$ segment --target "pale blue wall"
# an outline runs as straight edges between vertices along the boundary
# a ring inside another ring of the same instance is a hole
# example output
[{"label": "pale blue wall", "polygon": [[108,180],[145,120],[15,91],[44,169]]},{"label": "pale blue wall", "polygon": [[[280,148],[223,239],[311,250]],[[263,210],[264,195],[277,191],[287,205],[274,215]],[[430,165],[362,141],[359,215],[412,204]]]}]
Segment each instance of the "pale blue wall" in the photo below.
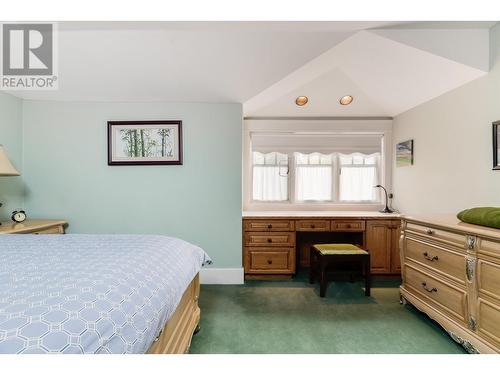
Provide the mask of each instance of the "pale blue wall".
[{"label": "pale blue wall", "polygon": [[[22,172],[22,100],[10,95],[0,92],[0,144],[3,144],[9,159],[18,171]],[[0,208],[0,221],[10,220],[10,214],[14,209],[22,207],[23,199],[23,186],[22,177],[0,177],[0,202],[4,203],[4,206]]]},{"label": "pale blue wall", "polygon": [[[154,233],[174,236],[187,240],[204,248],[212,257],[216,268],[241,267],[241,169],[242,109],[240,104],[174,103],[77,103],[25,101],[23,114],[24,132],[24,178],[26,186],[25,205],[31,217],[60,218],[69,220],[69,233]],[[181,119],[183,123],[184,166],[107,166],[107,120],[144,120],[148,119]]]}]

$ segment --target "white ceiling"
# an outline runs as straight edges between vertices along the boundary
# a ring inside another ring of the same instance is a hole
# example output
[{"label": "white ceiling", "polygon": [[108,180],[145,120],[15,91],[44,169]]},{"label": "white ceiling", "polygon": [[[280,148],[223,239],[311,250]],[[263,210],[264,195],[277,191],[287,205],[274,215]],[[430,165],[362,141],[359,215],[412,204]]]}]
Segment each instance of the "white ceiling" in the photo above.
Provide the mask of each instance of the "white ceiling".
[{"label": "white ceiling", "polygon": [[[157,101],[198,102],[243,102],[245,115],[256,116],[392,116],[485,74],[488,69],[488,29],[493,22],[414,23],[392,22],[59,22],[59,91],[15,91],[10,93],[26,99],[69,101],[109,101],[134,102]],[[342,108],[336,103],[337,97],[348,93],[356,97],[352,105]],[[309,95],[310,101],[306,107],[297,108],[293,102],[297,95]]]}]

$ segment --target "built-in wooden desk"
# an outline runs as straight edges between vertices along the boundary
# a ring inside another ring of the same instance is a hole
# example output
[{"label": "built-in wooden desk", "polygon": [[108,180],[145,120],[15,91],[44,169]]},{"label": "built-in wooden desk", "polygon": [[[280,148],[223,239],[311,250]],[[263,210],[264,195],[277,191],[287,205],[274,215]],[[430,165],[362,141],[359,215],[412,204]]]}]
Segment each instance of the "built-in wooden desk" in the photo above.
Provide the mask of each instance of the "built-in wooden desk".
[{"label": "built-in wooden desk", "polygon": [[309,267],[309,250],[311,245],[315,243],[351,243],[359,245],[371,254],[371,270],[373,274],[395,275],[400,273],[399,241],[401,215],[366,211],[267,211],[253,212],[243,212],[243,261],[246,279],[260,279],[289,278],[295,274],[297,266]]}]

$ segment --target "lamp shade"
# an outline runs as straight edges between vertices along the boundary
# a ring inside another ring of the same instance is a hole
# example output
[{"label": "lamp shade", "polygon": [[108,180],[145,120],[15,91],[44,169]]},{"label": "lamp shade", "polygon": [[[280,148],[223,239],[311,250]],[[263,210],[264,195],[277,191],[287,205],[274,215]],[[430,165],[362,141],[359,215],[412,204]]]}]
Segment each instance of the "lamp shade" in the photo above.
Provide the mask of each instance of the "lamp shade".
[{"label": "lamp shade", "polygon": [[13,166],[8,158],[2,145],[0,145],[0,176],[19,176],[20,174]]}]

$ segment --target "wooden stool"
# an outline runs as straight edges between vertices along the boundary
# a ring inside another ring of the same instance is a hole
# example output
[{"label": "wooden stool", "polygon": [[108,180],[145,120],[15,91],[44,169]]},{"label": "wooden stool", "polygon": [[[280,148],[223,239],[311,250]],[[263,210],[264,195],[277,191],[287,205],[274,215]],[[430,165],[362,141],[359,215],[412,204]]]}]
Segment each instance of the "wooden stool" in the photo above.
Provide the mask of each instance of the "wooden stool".
[{"label": "wooden stool", "polygon": [[309,280],[311,284],[315,282],[315,278],[319,273],[320,281],[320,297],[325,297],[326,289],[326,277],[327,269],[331,264],[346,263],[359,263],[364,274],[365,282],[365,295],[370,296],[371,281],[370,264],[370,256],[368,252],[355,245],[349,244],[316,244],[311,246],[310,251],[310,259],[311,263]]}]

